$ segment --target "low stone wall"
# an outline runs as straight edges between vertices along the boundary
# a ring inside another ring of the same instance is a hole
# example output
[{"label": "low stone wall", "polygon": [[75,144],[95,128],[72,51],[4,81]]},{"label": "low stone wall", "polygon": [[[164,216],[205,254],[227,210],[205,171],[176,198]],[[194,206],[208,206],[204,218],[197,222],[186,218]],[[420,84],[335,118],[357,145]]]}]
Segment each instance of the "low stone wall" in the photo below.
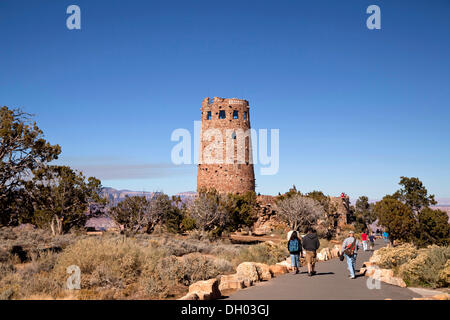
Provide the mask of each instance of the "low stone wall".
[{"label": "low stone wall", "polygon": [[360,273],[364,274],[365,276],[370,277],[376,280],[393,285],[405,288],[406,284],[402,278],[394,276],[394,273],[392,269],[388,269],[380,268],[378,265],[380,257],[376,250],[371,257],[368,262],[364,262],[363,266],[360,270]]},{"label": "low stone wall", "polygon": [[270,266],[262,263],[248,262],[242,262],[237,268],[235,274],[227,275],[223,275],[216,278],[203,281],[196,282],[189,287],[189,293],[178,300],[211,300],[221,298],[224,292],[237,290],[252,286],[254,283],[262,281],[267,281],[278,275],[288,273],[287,267],[279,265],[274,265]]}]

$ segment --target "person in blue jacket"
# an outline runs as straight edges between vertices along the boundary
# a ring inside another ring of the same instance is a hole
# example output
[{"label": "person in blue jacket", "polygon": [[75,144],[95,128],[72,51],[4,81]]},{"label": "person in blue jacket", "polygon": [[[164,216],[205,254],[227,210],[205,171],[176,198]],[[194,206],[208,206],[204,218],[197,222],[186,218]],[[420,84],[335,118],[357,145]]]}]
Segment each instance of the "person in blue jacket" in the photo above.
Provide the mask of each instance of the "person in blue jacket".
[{"label": "person in blue jacket", "polygon": [[293,270],[293,273],[298,274],[300,265],[299,258],[301,254],[302,257],[302,244],[300,239],[296,231],[293,231],[288,242],[288,249],[290,254],[291,260],[291,266]]}]

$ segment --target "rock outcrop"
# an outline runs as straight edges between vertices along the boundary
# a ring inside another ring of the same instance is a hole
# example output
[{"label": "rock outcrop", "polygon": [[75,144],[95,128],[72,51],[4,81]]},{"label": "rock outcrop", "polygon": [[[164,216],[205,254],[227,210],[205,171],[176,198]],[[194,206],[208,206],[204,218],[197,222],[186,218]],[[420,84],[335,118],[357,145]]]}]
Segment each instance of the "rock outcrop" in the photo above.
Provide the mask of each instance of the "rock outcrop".
[{"label": "rock outcrop", "polygon": [[274,229],[279,228],[287,228],[286,224],[278,220],[276,216],[275,205],[275,197],[265,195],[257,196],[257,220],[254,224],[252,234],[257,235],[266,235],[271,233]]}]

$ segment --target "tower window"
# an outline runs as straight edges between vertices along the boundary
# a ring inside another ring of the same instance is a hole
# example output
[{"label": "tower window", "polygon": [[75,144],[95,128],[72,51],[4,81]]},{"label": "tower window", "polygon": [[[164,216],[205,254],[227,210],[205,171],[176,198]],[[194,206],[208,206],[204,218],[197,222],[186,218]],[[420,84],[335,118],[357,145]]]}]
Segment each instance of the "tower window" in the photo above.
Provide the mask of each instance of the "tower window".
[{"label": "tower window", "polygon": [[220,110],[219,113],[219,119],[225,119],[226,117],[225,111],[224,110]]},{"label": "tower window", "polygon": [[207,120],[211,120],[211,111],[208,111],[207,114]]},{"label": "tower window", "polygon": [[244,111],[244,120],[247,120],[247,111]]},{"label": "tower window", "polygon": [[233,119],[238,119],[238,112],[239,111],[235,110],[233,112]]},{"label": "tower window", "polygon": [[232,134],[232,139],[236,139],[236,134],[234,131]]}]

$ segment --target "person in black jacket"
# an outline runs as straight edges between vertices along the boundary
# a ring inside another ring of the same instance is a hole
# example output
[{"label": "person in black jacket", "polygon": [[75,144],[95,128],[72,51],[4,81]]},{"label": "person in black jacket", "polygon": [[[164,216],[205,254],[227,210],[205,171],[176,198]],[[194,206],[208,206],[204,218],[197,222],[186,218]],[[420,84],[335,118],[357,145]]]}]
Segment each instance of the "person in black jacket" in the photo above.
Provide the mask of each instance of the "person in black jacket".
[{"label": "person in black jacket", "polygon": [[300,239],[299,239],[296,231],[293,231],[288,242],[288,250],[290,254],[291,258],[291,264],[293,271],[293,273],[298,274],[299,272],[299,267],[300,265],[299,260],[299,256],[302,252],[302,243]]},{"label": "person in black jacket", "polygon": [[308,270],[308,275],[311,276],[316,274],[315,268],[316,258],[316,252],[319,247],[320,247],[320,243],[316,233],[315,232],[311,227],[307,227],[307,233],[303,238],[303,248],[305,249],[306,253],[306,259]]}]

